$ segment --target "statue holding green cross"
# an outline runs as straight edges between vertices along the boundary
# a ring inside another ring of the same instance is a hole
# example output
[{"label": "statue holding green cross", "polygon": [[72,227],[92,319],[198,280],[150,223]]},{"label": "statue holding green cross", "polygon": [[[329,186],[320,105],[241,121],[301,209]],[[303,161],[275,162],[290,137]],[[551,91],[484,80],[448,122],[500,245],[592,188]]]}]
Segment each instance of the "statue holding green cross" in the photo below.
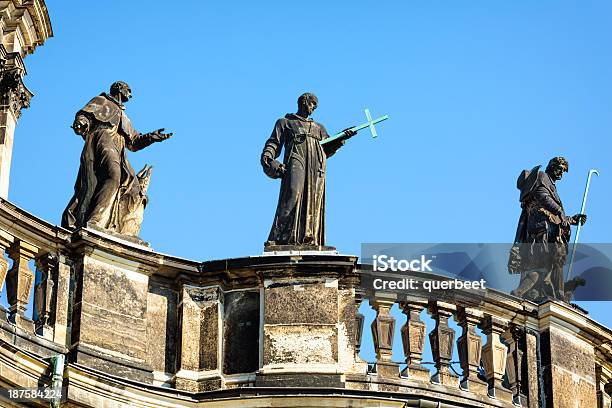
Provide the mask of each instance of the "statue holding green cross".
[{"label": "statue holding green cross", "polygon": [[[264,249],[270,251],[290,249],[319,250],[331,247],[325,247],[325,183],[326,161],[331,156],[361,129],[369,128],[373,137],[377,136],[374,125],[389,118],[385,116],[373,120],[368,109],[365,110],[367,122],[361,125],[349,128],[330,137],[324,126],[314,121],[310,116],[318,106],[318,99],[314,94],[306,93],[298,97],[298,111],[294,114],[288,114],[277,120],[271,135],[265,144],[261,156],[261,163],[265,174],[274,179],[281,178],[279,198],[272,227]],[[282,164],[276,159],[284,152]]]},{"label": "statue holding green cross", "polygon": [[[365,128],[369,128],[373,138],[376,138],[378,135],[376,129],[374,125],[385,120],[389,119],[388,115],[382,116],[376,119],[372,119],[369,109],[364,109],[367,121],[367,122],[357,126],[348,129],[356,132]],[[338,139],[347,139],[346,131],[342,131],[331,137],[323,140],[320,143],[323,145],[330,143]]]}]

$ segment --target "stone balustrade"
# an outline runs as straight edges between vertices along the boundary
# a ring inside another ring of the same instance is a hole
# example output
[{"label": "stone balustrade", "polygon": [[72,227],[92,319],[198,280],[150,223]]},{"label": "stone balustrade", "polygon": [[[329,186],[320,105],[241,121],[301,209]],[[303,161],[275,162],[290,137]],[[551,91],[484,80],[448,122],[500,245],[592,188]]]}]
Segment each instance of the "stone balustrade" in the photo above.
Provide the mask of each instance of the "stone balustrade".
[{"label": "stone balustrade", "polygon": [[[17,386],[51,383],[47,358],[61,353],[67,356],[63,382],[74,405],[101,406],[109,401],[129,401],[134,406],[166,406],[207,404],[249,398],[275,398],[299,387],[304,398],[311,394],[314,407],[341,395],[347,406],[381,406],[574,407],[610,407],[612,380],[612,331],[566,304],[551,302],[538,305],[490,289],[477,294],[457,291],[452,298],[436,299],[432,297],[370,290],[361,284],[365,272],[355,257],[328,253],[290,253],[198,262],[161,254],[147,246],[87,229],[68,231],[45,222],[0,199],[0,282],[6,286],[8,307],[0,310],[0,381]],[[103,385],[106,395],[93,391]],[[373,312],[359,313],[368,307]]]}]

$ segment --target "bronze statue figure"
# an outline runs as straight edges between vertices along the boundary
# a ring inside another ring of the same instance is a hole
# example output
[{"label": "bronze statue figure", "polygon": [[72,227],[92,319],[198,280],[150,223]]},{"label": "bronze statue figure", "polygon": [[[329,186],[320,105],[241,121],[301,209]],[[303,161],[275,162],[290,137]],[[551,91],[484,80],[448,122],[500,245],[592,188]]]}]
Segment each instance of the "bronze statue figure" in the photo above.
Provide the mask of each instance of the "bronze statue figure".
[{"label": "bronze statue figure", "polygon": [[555,185],[570,168],[566,158],[556,157],[550,160],[544,172],[539,171],[540,166],[534,167],[531,171],[525,170],[521,173],[517,181],[517,187],[520,191],[520,199],[522,210],[517,229],[514,243],[508,265],[510,273],[521,273],[521,280],[518,288],[512,291],[514,295],[535,301],[551,298],[569,301],[573,292],[578,285],[583,285],[585,281],[579,278],[565,283],[563,267],[566,261],[572,225],[584,224],[587,218],[585,214],[577,214],[570,217],[566,215]]},{"label": "bronze statue figure", "polygon": [[62,227],[69,228],[88,226],[124,235],[136,237],[139,233],[144,209],[147,202],[146,192],[152,168],[145,166],[137,175],[127,159],[126,148],[131,151],[138,151],[152,144],[169,138],[173,133],[163,133],[163,128],[143,135],[135,130],[124,111],[124,104],[132,97],[131,88],[124,82],[118,81],[112,84],[109,94],[103,93],[95,97],[77,113],[72,128],[85,142],[80,161],[80,166],[74,189],[74,194],[62,216]]},{"label": "bronze statue figure", "polygon": [[[330,157],[343,145],[346,140],[356,134],[352,129],[346,129],[343,136],[333,142],[323,146],[319,143],[329,136],[324,126],[316,122],[309,117],[318,106],[318,98],[309,92],[299,96],[297,113],[284,115],[285,117],[277,120],[271,135],[266,142],[261,155],[261,162],[265,174],[272,178],[282,178],[275,218],[265,248],[270,249],[286,246],[317,249],[325,245],[325,183],[326,159]],[[276,160],[280,155],[284,148],[284,156],[282,164]]]}]

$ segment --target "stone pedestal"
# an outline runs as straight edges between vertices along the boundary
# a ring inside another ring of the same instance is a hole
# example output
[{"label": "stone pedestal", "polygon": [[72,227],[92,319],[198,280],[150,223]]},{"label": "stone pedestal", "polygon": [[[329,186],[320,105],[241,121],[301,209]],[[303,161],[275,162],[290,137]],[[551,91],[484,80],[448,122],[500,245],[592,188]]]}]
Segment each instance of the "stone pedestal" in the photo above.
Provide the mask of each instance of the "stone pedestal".
[{"label": "stone pedestal", "polygon": [[223,293],[219,286],[202,287],[183,285],[180,308],[181,312],[181,342],[180,369],[176,375],[176,388],[194,392],[215,390],[223,387],[223,380],[221,374],[222,322]]},{"label": "stone pedestal", "polygon": [[344,374],[350,370],[355,361],[355,338],[356,310],[354,300],[354,290],[346,287],[346,273],[335,272],[334,258],[345,265],[348,257],[340,256],[326,256],[326,262],[305,266],[304,270],[262,272],[264,284],[260,294],[262,317],[260,339],[260,368],[257,374],[256,386],[324,387],[344,387]]},{"label": "stone pedestal", "polygon": [[140,269],[141,265],[126,259],[117,260],[97,249],[82,255],[76,266],[77,284],[74,302],[72,336],[71,361],[79,363],[116,376],[124,376],[151,384],[153,378],[152,370],[147,363],[147,326],[146,319],[148,288],[148,275]]},{"label": "stone pedestal", "polygon": [[546,399],[545,407],[552,408],[597,407],[597,395],[595,353],[594,347],[583,336],[588,335],[586,331],[590,326],[585,316],[578,312],[569,305],[551,301],[539,306],[540,327],[541,355]]}]

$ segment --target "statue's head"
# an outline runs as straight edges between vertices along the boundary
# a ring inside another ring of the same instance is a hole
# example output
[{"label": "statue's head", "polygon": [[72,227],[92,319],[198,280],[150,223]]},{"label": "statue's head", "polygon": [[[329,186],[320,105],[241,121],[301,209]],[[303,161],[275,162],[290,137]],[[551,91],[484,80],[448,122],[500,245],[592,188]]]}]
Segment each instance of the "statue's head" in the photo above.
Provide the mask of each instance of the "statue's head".
[{"label": "statue's head", "polygon": [[110,95],[114,97],[118,100],[122,102],[127,102],[132,96],[131,90],[128,84],[122,81],[116,81],[111,85],[110,90]]},{"label": "statue's head", "polygon": [[307,117],[311,115],[318,106],[318,98],[314,94],[310,93],[304,93],[299,97],[297,102],[298,104],[298,113],[303,116]]},{"label": "statue's head", "polygon": [[555,180],[560,180],[562,177],[564,172],[569,172],[569,163],[564,157],[558,156],[551,159],[548,164],[546,168],[546,172],[549,176]]}]

